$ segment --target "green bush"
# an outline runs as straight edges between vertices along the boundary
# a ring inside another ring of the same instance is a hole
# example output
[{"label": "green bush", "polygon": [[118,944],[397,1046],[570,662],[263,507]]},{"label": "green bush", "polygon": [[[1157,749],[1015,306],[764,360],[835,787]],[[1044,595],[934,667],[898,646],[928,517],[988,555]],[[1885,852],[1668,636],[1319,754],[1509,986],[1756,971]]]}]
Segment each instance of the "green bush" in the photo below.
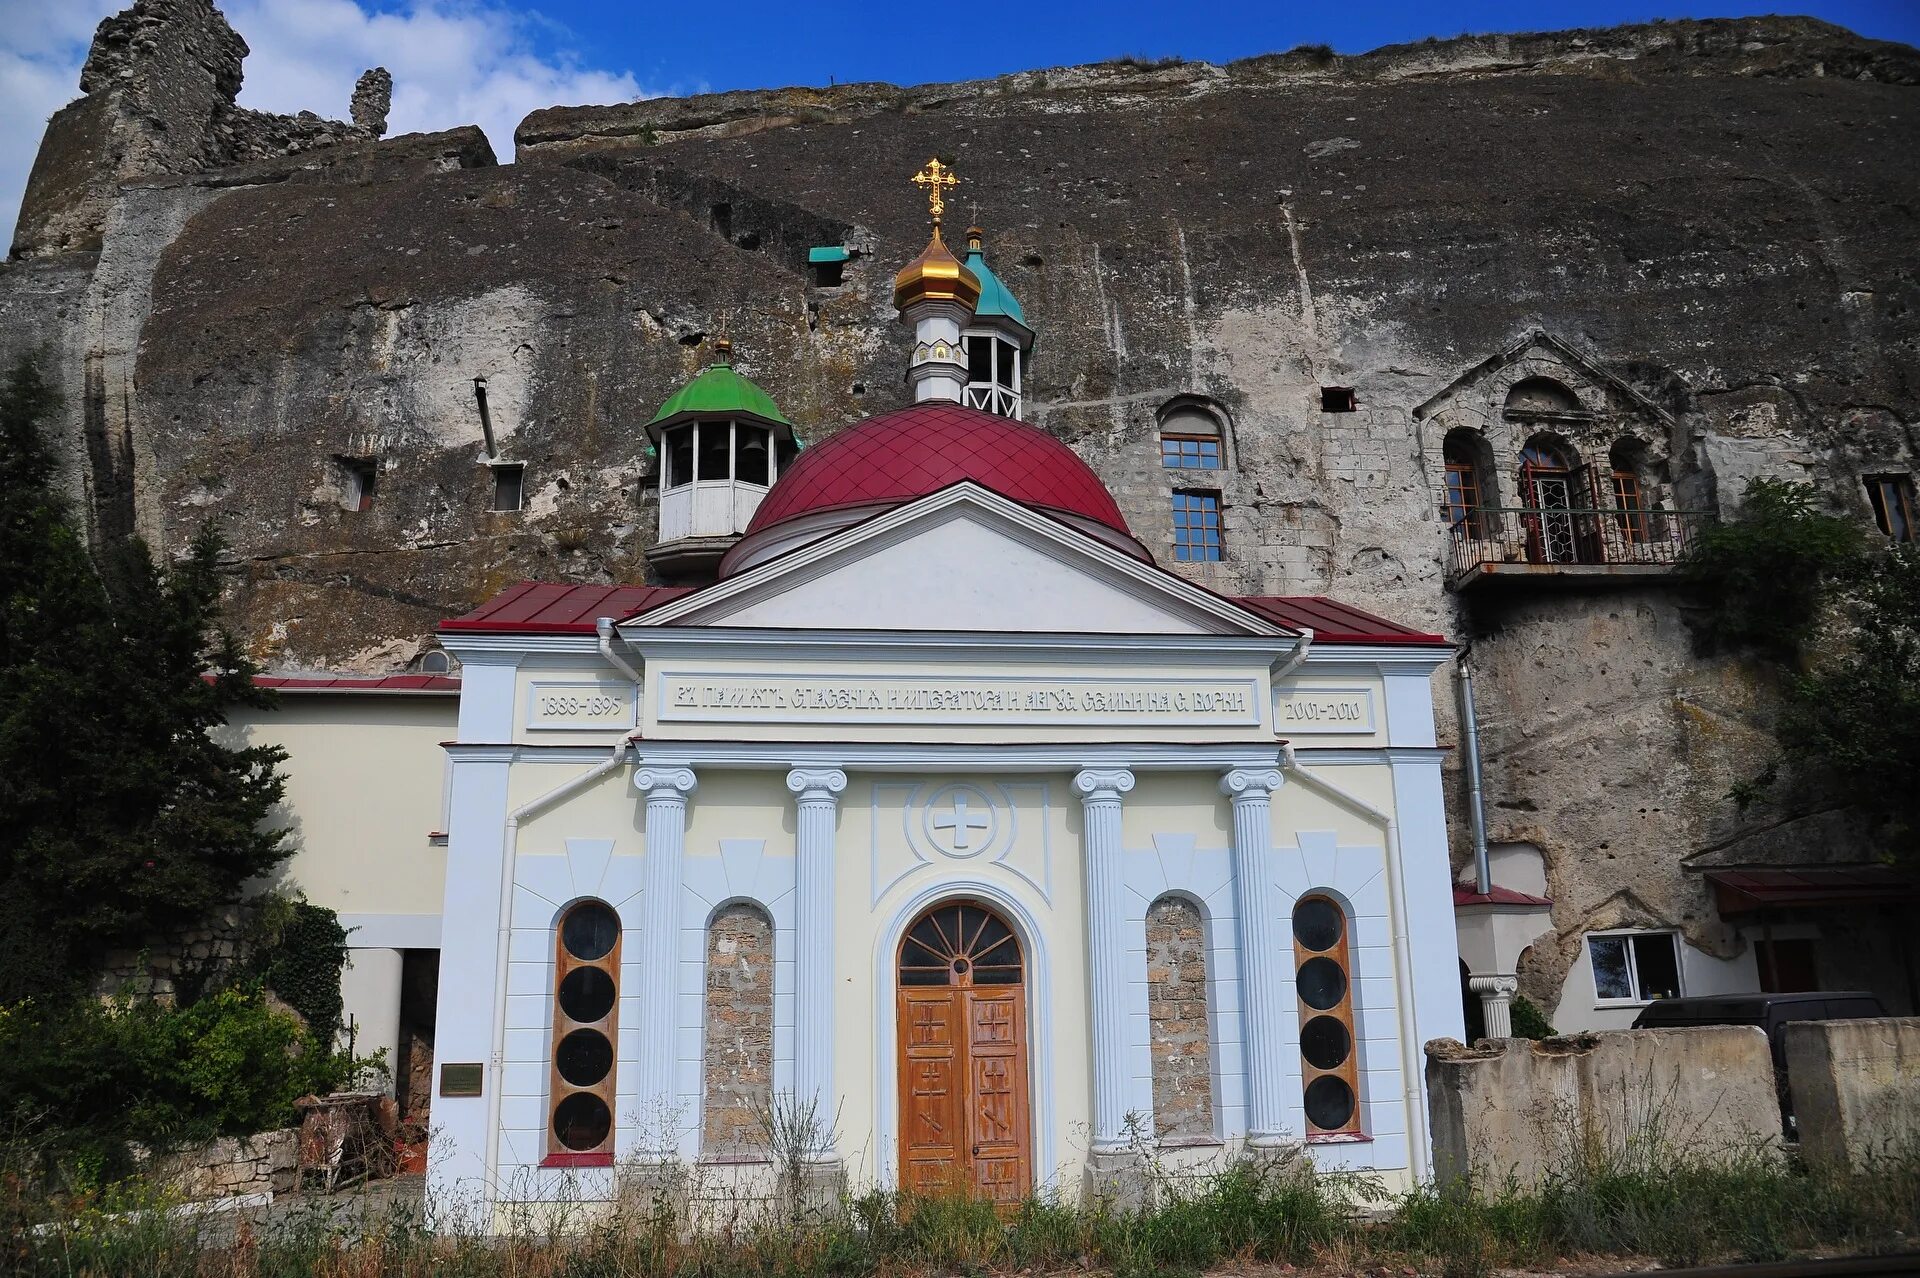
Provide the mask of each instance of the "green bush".
[{"label": "green bush", "polygon": [[1818,509],[1818,492],[1810,485],[1756,477],[1747,484],[1738,514],[1701,534],[1688,554],[1684,567],[1704,609],[1692,623],[1701,645],[1708,651],[1750,649],[1788,665],[1797,665],[1803,645],[1816,627],[1839,585],[1859,568],[1865,542],[1854,522]]},{"label": "green bush", "polygon": [[1523,995],[1516,995],[1510,1002],[1510,1018],[1514,1037],[1538,1040],[1554,1037],[1558,1033],[1537,1005]]}]

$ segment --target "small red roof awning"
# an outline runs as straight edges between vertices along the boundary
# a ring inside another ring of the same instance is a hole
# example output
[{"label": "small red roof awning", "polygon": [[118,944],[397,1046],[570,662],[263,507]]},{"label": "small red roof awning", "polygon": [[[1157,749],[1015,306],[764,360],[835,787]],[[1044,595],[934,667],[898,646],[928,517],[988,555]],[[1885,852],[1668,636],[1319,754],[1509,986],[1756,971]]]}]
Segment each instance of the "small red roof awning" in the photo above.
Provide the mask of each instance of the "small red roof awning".
[{"label": "small red roof awning", "polygon": [[1469,885],[1455,884],[1453,888],[1453,902],[1455,907],[1479,905],[1508,905],[1549,907],[1552,903],[1550,899],[1495,885],[1485,894],[1476,893]]},{"label": "small red roof awning", "polygon": [[598,617],[607,616],[619,621],[690,592],[688,587],[617,586],[546,583],[523,581],[500,593],[465,615],[441,622],[442,631],[571,634],[593,634]]},{"label": "small red roof awning", "polygon": [[1849,865],[1771,869],[1707,870],[1704,875],[1713,888],[1722,916],[1755,912],[1763,909],[1866,904],[1920,904],[1920,878],[1889,865]]},{"label": "small red roof awning", "polygon": [[1316,633],[1316,641],[1334,644],[1379,644],[1448,646],[1449,642],[1444,635],[1422,632],[1323,596],[1233,596],[1231,600],[1255,614],[1294,630],[1311,627]]}]

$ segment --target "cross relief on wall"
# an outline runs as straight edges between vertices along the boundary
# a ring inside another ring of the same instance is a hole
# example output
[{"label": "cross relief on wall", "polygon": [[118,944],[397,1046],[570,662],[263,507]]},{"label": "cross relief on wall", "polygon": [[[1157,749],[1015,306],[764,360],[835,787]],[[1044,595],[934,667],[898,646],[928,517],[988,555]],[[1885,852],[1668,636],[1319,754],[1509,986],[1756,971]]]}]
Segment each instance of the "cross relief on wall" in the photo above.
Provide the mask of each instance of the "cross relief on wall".
[{"label": "cross relief on wall", "polygon": [[1002,868],[1026,882],[1045,900],[1051,900],[1049,832],[1050,794],[1046,781],[980,782],[933,779],[926,781],[875,781],[871,791],[873,842],[871,852],[872,898],[875,903],[901,881],[946,867],[956,871],[966,866]]}]

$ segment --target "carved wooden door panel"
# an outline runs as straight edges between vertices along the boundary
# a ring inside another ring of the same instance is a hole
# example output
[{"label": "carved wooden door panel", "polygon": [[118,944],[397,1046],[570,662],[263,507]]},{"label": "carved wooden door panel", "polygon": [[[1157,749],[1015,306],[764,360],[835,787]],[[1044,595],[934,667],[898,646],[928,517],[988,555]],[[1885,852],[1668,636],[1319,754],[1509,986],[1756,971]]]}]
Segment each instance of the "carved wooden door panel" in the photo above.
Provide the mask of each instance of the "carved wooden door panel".
[{"label": "carved wooden door panel", "polygon": [[956,1191],[1010,1206],[1030,1192],[1031,1170],[1024,971],[1018,940],[1004,922],[980,906],[954,903],[934,908],[914,924],[903,941],[898,974],[899,1082],[901,1185],[910,1192],[925,1194]]},{"label": "carved wooden door panel", "polygon": [[1023,989],[1015,987],[965,991],[969,1085],[965,1099],[973,1191],[975,1196],[1006,1204],[1018,1203],[1028,1192],[1027,1080]]},{"label": "carved wooden door panel", "polygon": [[955,991],[944,989],[901,989],[899,999],[902,1183],[911,1193],[936,1194],[963,1183],[967,1152],[960,1111],[964,1087],[962,1042]]}]

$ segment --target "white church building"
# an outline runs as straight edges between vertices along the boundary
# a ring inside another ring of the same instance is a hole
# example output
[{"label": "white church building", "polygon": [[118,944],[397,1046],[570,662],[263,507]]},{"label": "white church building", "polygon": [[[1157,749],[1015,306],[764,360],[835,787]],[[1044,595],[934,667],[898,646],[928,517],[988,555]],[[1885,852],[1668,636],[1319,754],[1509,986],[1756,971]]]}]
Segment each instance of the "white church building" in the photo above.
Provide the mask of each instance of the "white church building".
[{"label": "white church building", "polygon": [[[1180,1164],[1303,1145],[1316,1164],[1414,1180],[1428,1170],[1422,1043],[1462,1033],[1461,989],[1431,681],[1449,643],[1324,598],[1221,597],[1156,564],[1093,472],[1065,445],[1017,419],[1031,331],[975,243],[963,263],[944,247],[937,222],[928,250],[896,276],[896,301],[914,336],[911,407],[868,419],[801,450],[779,409],[722,357],[655,418],[663,528],[655,559],[692,578],[678,587],[522,583],[439,631],[459,679],[287,680],[282,708],[235,724],[286,744],[303,837],[291,877],[355,928],[348,997],[373,1046],[394,1041],[405,953],[438,950],[430,1062],[413,1086],[430,1088],[433,1199],[501,1223],[516,1203],[610,1197],[621,1169],[697,1165],[737,1179],[767,1174],[766,1115],[799,1116],[808,1165],[849,1185],[964,1190],[1006,1202],[1050,1187],[1076,1193],[1150,1155]],[[319,811],[342,784],[366,796],[353,817]]]}]

